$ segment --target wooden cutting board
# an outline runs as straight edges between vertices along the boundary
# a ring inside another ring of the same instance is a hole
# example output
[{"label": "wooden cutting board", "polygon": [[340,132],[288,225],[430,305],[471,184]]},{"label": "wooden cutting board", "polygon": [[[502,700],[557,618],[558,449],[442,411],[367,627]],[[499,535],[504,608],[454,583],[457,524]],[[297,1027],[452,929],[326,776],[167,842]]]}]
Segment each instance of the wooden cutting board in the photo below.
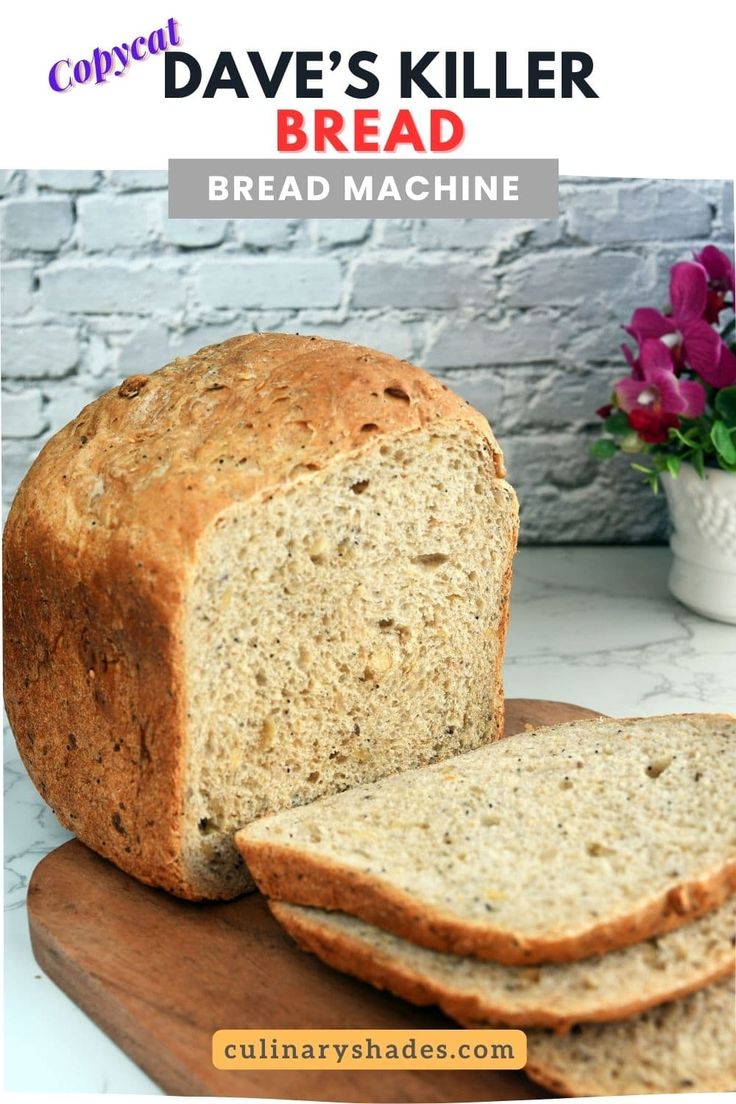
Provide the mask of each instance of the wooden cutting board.
[{"label": "wooden cutting board", "polygon": [[[74,839],[47,855],[35,869],[27,894],[32,947],[40,966],[166,1093],[366,1102],[437,1102],[520,1099],[547,1096],[521,1073],[502,1071],[217,1071],[211,1064],[211,1036],[218,1028],[448,1028],[456,1027],[437,1010],[416,1008],[331,969],[296,947],[277,925],[260,895],[252,894],[229,903],[189,903],[138,883]],[[515,699],[507,701],[506,735],[522,731],[526,725],[548,724],[596,715],[590,710],[561,703]]]}]

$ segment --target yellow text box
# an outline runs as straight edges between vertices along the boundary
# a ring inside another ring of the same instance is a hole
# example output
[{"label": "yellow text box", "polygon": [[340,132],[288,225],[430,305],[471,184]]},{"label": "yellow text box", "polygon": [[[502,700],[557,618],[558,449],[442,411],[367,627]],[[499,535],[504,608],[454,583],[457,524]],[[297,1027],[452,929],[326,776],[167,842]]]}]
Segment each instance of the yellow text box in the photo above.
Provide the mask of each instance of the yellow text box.
[{"label": "yellow text box", "polygon": [[253,1030],[223,1029],[215,1032],[212,1041],[212,1063],[219,1070],[272,1070],[473,1069],[522,1069],[526,1063],[526,1034],[520,1030],[471,1029],[465,1030],[378,1030],[362,1029],[340,1030]]}]

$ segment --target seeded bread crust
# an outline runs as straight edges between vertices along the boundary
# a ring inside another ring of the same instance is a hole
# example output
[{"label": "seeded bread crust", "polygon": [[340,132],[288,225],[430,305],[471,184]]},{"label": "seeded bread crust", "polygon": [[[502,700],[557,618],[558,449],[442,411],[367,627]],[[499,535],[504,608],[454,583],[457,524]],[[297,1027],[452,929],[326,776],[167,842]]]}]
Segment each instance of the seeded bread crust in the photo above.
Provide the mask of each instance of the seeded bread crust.
[{"label": "seeded bread crust", "polygon": [[[449,908],[441,910],[394,885],[389,874],[382,879],[349,863],[340,863],[291,838],[288,843],[269,837],[269,824],[291,815],[284,813],[255,822],[236,833],[236,842],[260,890],[268,897],[295,904],[348,913],[419,945],[444,952],[493,960],[508,965],[532,965],[541,963],[574,961],[612,951],[672,930],[720,906],[736,889],[736,858],[725,859],[717,868],[704,870],[702,875],[672,884],[667,890],[633,906],[626,915],[597,921],[584,930],[547,932],[530,937],[494,926],[492,918],[482,922],[460,918]],[[574,730],[582,725],[594,733],[638,724],[642,719],[634,718],[611,722],[606,720],[579,722],[538,731],[540,738],[562,733],[574,741]],[[719,723],[733,729],[736,718],[730,715],[706,714],[683,718],[704,724]],[[319,821],[319,801],[310,807],[311,820]],[[337,799],[358,798],[366,786]],[[461,756],[445,761],[445,769],[466,758]],[[475,756],[493,752],[493,746],[466,755]],[[643,719],[645,723],[666,722],[667,717]],[[503,742],[505,747],[526,737],[517,736]],[[436,768],[430,767],[411,773],[416,776]]]},{"label": "seeded bread crust", "polygon": [[[439,424],[464,425],[478,436],[496,478],[504,476],[502,455],[485,419],[431,376],[406,362],[364,347],[312,337],[251,333],[202,350],[149,376],[133,376],[95,401],[47,443],[21,485],[10,512],[4,535],[5,702],[20,754],[36,786],[64,825],[90,846],[141,880],[193,899],[201,896],[182,860],[181,818],[186,796],[183,783],[186,693],[183,662],[182,613],[200,539],[221,513],[238,502],[264,500],[294,483],[313,480],[328,466],[374,445],[377,437],[393,439]],[[501,671],[494,673],[496,699],[502,724]]]},{"label": "seeded bread crust", "polygon": [[[447,1015],[463,1023],[480,1021],[511,1027],[541,1027],[564,1031],[576,1023],[620,1020],[701,989],[733,973],[735,899],[731,898],[721,909],[662,938],[660,948],[645,944],[653,962],[646,978],[639,946],[577,963],[542,966],[529,970],[476,962],[473,989],[452,974],[453,969],[469,969],[469,960],[419,948],[390,934],[340,913],[270,901],[269,906],[277,920],[300,946],[334,968],[419,1005],[437,1004]],[[550,986],[543,994],[535,984],[545,972]],[[687,966],[672,968],[670,962],[684,958]],[[622,1001],[620,988],[625,985],[628,998]],[[635,985],[640,985],[635,998],[630,995]],[[668,954],[667,941],[674,943]],[[693,960],[685,960],[689,950]]]}]

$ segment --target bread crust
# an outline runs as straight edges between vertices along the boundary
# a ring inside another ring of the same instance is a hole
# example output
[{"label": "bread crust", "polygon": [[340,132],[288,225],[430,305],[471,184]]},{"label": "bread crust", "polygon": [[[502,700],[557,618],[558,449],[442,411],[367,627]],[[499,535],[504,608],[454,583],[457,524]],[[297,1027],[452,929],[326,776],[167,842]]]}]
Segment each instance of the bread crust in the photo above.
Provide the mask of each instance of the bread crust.
[{"label": "bread crust", "polygon": [[330,463],[374,445],[378,436],[393,438],[434,425],[459,424],[473,429],[496,477],[504,476],[502,454],[485,419],[435,379],[409,363],[361,346],[285,334],[250,334],[203,349],[148,376],[133,376],[95,401],[48,442],[23,481],[11,509],[4,536],[5,703],[22,758],[34,782],[64,824],[90,846],[138,878],[194,900],[204,895],[191,880],[181,858],[181,822],[184,809],[186,703],[180,617],[201,537],[227,508],[243,500],[256,503],[299,481],[309,481]]},{"label": "bread crust", "polygon": [[301,849],[248,838],[246,832],[237,832],[235,840],[260,891],[270,898],[296,904],[346,912],[416,944],[439,951],[493,960],[506,965],[533,965],[555,962],[569,962],[612,951],[672,930],[720,906],[736,889],[736,861],[731,861],[697,879],[674,886],[627,914],[571,934],[555,933],[541,937],[521,937],[486,923],[473,925],[421,902],[419,906],[411,895],[386,884],[375,876],[348,869],[326,858],[317,858]]},{"label": "bread crust", "polygon": [[276,918],[302,949],[315,955],[332,967],[357,977],[379,989],[388,989],[397,996],[421,1006],[435,1004],[448,1016],[468,1026],[480,1023],[523,1028],[535,1027],[552,1029],[562,1033],[578,1022],[608,1022],[628,1018],[656,1005],[673,1000],[705,987],[726,976],[733,970],[733,952],[726,956],[723,963],[685,984],[673,988],[667,992],[622,1004],[616,1002],[616,993],[607,994],[609,1003],[585,1014],[565,1015],[556,1008],[544,1005],[518,1013],[501,1004],[493,1005],[471,996],[462,996],[449,992],[406,964],[382,956],[372,948],[337,931],[325,929],[315,917],[313,921],[284,907],[281,901],[269,901],[269,907]]},{"label": "bread crust", "polygon": [[[573,1043],[570,1054],[567,1042],[536,1030],[528,1031],[526,1074],[552,1092],[568,1096],[600,1096],[660,1093],[670,1094],[732,1091],[736,1082],[736,1051],[734,1047],[733,982],[732,978],[715,983],[679,1001],[669,1002],[621,1024],[581,1025],[578,1051]],[[649,1024],[637,1022],[648,1018]]]},{"label": "bread crust", "polygon": [[181,742],[183,730],[180,651],[173,612],[179,605],[177,580],[133,566],[121,541],[112,542],[103,565],[81,541],[77,549],[57,543],[53,516],[44,516],[42,499],[30,486],[21,493],[29,504],[16,508],[4,537],[4,649],[5,703],[20,755],[33,781],[62,824],[94,849],[142,880],[185,895],[188,885],[179,861],[179,816],[182,777]]},{"label": "bread crust", "polygon": [[[524,1072],[529,1078],[552,1093],[564,1097],[583,1097],[604,1095],[608,1096],[609,1090],[598,1083],[593,1076],[587,1081],[566,1080],[557,1071],[532,1057],[528,1057]],[[684,1091],[688,1093],[717,1092],[733,1092],[734,1090],[729,1071],[725,1070],[722,1074],[703,1080]],[[653,1091],[642,1088],[641,1092]]]}]

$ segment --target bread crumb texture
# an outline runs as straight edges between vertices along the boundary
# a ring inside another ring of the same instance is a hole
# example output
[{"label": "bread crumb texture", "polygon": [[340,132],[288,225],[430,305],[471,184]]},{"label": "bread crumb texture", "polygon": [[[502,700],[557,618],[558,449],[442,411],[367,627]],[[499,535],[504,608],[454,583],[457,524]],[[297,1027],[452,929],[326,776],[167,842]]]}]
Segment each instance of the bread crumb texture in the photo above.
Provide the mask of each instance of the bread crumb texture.
[{"label": "bread crumb texture", "polygon": [[731,1092],[736,1086],[736,1030],[734,1026],[734,980],[729,978],[688,997],[650,1010],[632,1019],[613,1024],[583,1024],[562,1037],[535,1031],[528,1034],[527,1075],[557,1094],[580,1096],[656,1093]]},{"label": "bread crumb texture", "polygon": [[394,442],[377,443],[333,469],[266,500],[256,512],[247,503],[222,514],[202,543],[198,569],[186,603],[185,638],[191,677],[189,705],[190,749],[186,804],[191,811],[184,852],[191,863],[202,853],[215,869],[234,864],[233,832],[242,824],[276,809],[309,803],[317,797],[470,748],[498,732],[497,688],[502,654],[505,579],[513,513],[505,503],[506,488],[478,477],[484,462],[478,443],[467,433],[422,430]]},{"label": "bread crumb texture", "polygon": [[502,455],[484,418],[427,373],[372,349],[310,337],[253,333],[204,349],[149,376],[135,374],[86,408],[45,446],[17,493],[5,533],[5,659],[7,707],[20,752],[34,780],[63,823],[88,844],[140,878],[190,897],[232,897],[250,885],[231,833],[252,817],[458,752],[500,735],[503,712],[501,668],[517,517],[516,496],[504,480]]}]

